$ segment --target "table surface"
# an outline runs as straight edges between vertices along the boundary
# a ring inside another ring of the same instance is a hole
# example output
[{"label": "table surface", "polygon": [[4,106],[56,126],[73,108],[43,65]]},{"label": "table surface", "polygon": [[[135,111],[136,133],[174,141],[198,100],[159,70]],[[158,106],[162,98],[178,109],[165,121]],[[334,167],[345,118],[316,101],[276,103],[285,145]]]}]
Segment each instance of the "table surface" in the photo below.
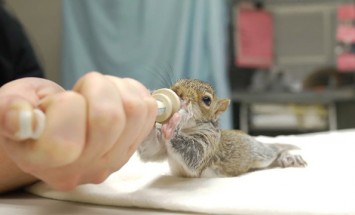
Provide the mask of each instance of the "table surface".
[{"label": "table surface", "polygon": [[168,211],[147,209],[116,207],[88,204],[71,202],[55,200],[44,198],[39,197],[28,193],[19,191],[20,192],[16,192],[7,194],[0,196],[0,214],[33,215],[37,215],[41,214],[45,215],[49,214],[53,215],[54,214],[80,215],[95,214],[110,215],[108,214],[123,215],[151,215],[155,214],[160,215],[185,215],[190,213],[185,213]]}]

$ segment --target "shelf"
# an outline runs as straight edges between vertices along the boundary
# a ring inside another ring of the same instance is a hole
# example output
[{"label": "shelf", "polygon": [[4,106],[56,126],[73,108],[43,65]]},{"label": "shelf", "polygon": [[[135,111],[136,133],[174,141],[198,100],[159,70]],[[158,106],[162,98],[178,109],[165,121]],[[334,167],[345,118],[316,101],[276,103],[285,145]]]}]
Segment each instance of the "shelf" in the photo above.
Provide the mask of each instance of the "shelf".
[{"label": "shelf", "polygon": [[[233,102],[240,103],[239,114],[239,121],[240,129],[248,133],[256,133],[253,131],[261,129],[254,128],[251,124],[250,118],[253,113],[251,112],[249,107],[254,104],[315,104],[321,104],[326,105],[328,114],[328,130],[334,130],[338,129],[338,117],[337,106],[343,102],[355,102],[355,88],[351,87],[333,90],[326,90],[317,92],[313,91],[307,91],[295,93],[289,92],[261,92],[239,91],[233,91],[231,98]],[[272,133],[276,133],[276,129],[271,129],[270,132]],[[299,132],[307,130],[300,129]],[[312,132],[314,130],[311,129],[308,131]],[[269,130],[264,128],[263,130]],[[281,133],[282,129],[279,130]]]},{"label": "shelf", "polygon": [[330,103],[335,102],[355,100],[355,88],[349,87],[350,88],[345,88],[333,90],[325,90],[320,92],[306,91],[294,93],[290,92],[262,92],[240,91],[236,91],[232,92],[231,98],[234,102],[253,103],[312,103],[310,104],[319,103]]}]

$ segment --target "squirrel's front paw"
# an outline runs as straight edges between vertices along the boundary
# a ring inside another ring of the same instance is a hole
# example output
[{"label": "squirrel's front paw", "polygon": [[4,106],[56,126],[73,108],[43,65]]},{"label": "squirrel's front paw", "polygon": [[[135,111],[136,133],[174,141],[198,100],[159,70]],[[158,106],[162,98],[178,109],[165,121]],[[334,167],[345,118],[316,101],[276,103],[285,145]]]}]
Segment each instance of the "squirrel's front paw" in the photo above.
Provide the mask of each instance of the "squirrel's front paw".
[{"label": "squirrel's front paw", "polygon": [[170,140],[173,136],[175,130],[177,126],[181,120],[181,117],[179,113],[174,113],[174,115],[170,118],[168,122],[162,125],[161,130],[163,137],[166,140]]},{"label": "squirrel's front paw", "polygon": [[301,155],[295,155],[288,153],[282,153],[277,160],[279,166],[286,168],[287,167],[305,167],[307,164],[307,162],[303,159]]},{"label": "squirrel's front paw", "polygon": [[169,140],[172,139],[175,134],[180,132],[181,128],[183,128],[188,122],[192,117],[192,108],[191,104],[189,105],[184,104],[182,108],[177,112],[173,114],[173,116],[169,119],[167,123],[163,124],[161,128],[163,138],[165,138],[165,140]]}]

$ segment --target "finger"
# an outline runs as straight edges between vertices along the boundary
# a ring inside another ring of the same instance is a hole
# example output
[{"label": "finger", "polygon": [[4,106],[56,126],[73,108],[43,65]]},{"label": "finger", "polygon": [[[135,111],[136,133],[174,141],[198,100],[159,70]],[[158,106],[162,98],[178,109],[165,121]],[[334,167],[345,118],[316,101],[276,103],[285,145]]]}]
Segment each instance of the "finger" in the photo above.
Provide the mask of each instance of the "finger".
[{"label": "finger", "polygon": [[100,157],[108,151],[114,144],[122,132],[125,122],[125,117],[120,95],[117,91],[117,89],[112,82],[102,75],[98,73],[90,73],[86,75],[75,85],[74,90],[84,96],[87,102],[88,110],[88,137],[84,154],[86,160],[90,160],[97,157]]},{"label": "finger", "polygon": [[[82,176],[80,182],[83,183],[100,183],[106,179],[110,174],[120,168],[129,159],[136,147],[135,135],[141,136],[141,127],[147,126],[143,123],[147,120],[145,112],[147,108],[141,105],[146,103],[144,97],[148,97],[151,98],[150,106],[148,110],[150,116],[149,121],[153,122],[156,114],[156,102],[151,97],[149,92],[143,85],[136,81],[131,79],[123,79],[111,76],[106,76],[106,78],[114,83],[117,91],[121,94],[121,98],[123,102],[121,108],[125,112],[126,116],[130,116],[129,121],[127,117],[125,123],[125,128],[119,137],[119,139],[113,147],[104,156],[99,158],[96,166],[94,166]],[[154,123],[149,123],[151,125],[148,130],[150,131]],[[132,120],[132,116],[137,118]],[[138,122],[138,118],[142,123]],[[123,138],[124,136],[128,138]]]},{"label": "finger", "polygon": [[[73,173],[66,183],[59,181],[61,169],[57,170],[52,174],[57,176],[48,180],[51,185],[61,189],[67,189],[72,187],[79,183],[99,183],[106,179],[109,175],[128,160],[132,153],[127,152],[132,144],[135,146],[137,145],[134,134],[130,133],[126,136],[130,136],[133,141],[129,140],[125,141],[123,140],[118,148],[124,148],[122,149],[114,150],[116,145],[109,150],[114,152],[106,153],[113,155],[109,157],[105,156],[100,158],[96,158],[96,162],[87,169],[85,170],[81,169],[81,174],[75,174],[74,169],[81,165],[84,168],[88,168],[84,166],[85,160],[83,160],[78,164],[67,167],[65,170]],[[131,109],[129,104],[136,104],[138,102],[145,104],[145,99],[141,99],[141,95],[148,95],[150,99],[150,107],[147,108],[150,116],[147,120],[150,120],[149,126],[143,123],[138,123],[139,127],[134,123],[130,124],[128,131],[134,131],[140,133],[138,136],[142,135],[140,126],[150,128],[145,130],[150,130],[153,126],[156,113],[156,101],[149,95],[149,91],[144,88],[136,90],[137,87],[130,85],[128,81],[124,81],[121,79],[112,77],[112,79],[108,77],[109,80],[123,88],[116,88],[116,90],[129,99],[133,98],[138,99],[134,102],[128,102],[128,106],[120,108],[122,110]],[[143,114],[143,117],[139,118],[142,122],[146,122],[146,114]],[[139,114],[143,108],[133,108],[137,110],[140,110],[138,114],[133,114],[134,116]],[[95,83],[98,84],[97,77],[95,78]],[[146,92],[138,92],[144,89]],[[125,131],[119,136],[125,135]],[[149,133],[145,131],[142,133]]]},{"label": "finger", "polygon": [[108,160],[113,160],[112,164],[112,168],[115,170],[119,169],[130,157],[136,148],[137,144],[136,140],[144,136],[148,135],[148,128],[152,128],[154,123],[156,112],[156,104],[155,100],[151,97],[148,91],[142,85],[137,82],[124,79],[118,79],[112,78],[112,81],[114,81],[118,90],[121,94],[124,108],[126,116],[126,124],[121,136],[117,141],[115,145],[109,153],[104,158]]},{"label": "finger", "polygon": [[141,97],[151,97],[151,94],[149,90],[141,83],[136,80],[129,78],[123,78],[124,81],[130,84],[133,88],[137,90],[138,94],[139,93]]},{"label": "finger", "polygon": [[[126,122],[123,105],[121,101],[122,99],[114,83],[116,83],[110,79],[97,73],[90,73],[85,76],[74,86],[74,90],[82,94],[87,99],[89,110],[88,131],[88,136],[86,148],[80,161],[77,165],[84,165],[90,161],[96,160],[96,162],[87,169],[83,171],[81,175],[75,175],[69,182],[71,183],[61,183],[55,178],[50,180],[52,184],[52,186],[67,187],[77,183],[81,184],[86,183],[100,183],[108,177],[112,172],[109,167],[110,161],[101,157],[105,154],[113,147],[122,132]],[[125,84],[120,82],[120,78],[116,78],[121,86]],[[70,169],[77,168],[72,166],[71,165]],[[57,170],[54,174],[59,172]]]},{"label": "finger", "polygon": [[148,110],[147,116],[144,118],[144,122],[142,122],[143,127],[141,129],[136,138],[133,142],[129,149],[129,152],[130,156],[135,152],[139,144],[141,144],[144,140],[149,134],[154,127],[156,116],[157,111],[156,108],[156,101],[153,99],[148,99],[146,98],[144,99]]},{"label": "finger", "polygon": [[146,106],[148,112],[147,113],[147,117],[142,119],[144,119],[144,123],[141,123],[145,126],[139,134],[135,142],[137,142],[136,143],[132,149],[133,153],[134,152],[139,144],[144,140],[153,128],[154,126],[157,114],[157,104],[156,100],[152,97],[150,91],[144,87],[141,83],[133,79],[127,78],[124,79],[127,81],[133,86],[138,89],[141,95],[144,99],[144,102]]}]

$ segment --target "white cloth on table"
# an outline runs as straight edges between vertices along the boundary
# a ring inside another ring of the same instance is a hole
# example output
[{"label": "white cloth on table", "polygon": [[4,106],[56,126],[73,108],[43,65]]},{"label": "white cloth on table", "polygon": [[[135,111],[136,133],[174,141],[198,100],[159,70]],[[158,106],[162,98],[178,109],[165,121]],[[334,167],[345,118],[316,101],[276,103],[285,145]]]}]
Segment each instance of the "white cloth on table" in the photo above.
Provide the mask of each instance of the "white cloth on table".
[{"label": "white cloth on table", "polygon": [[36,184],[28,188],[29,192],[47,198],[113,206],[121,206],[146,208],[214,214],[314,214],[355,214],[355,130],[344,130],[342,131],[326,132],[303,135],[268,137],[261,136],[256,138],[265,142],[290,143],[299,146],[302,150],[298,151],[308,163],[307,168],[288,168],[284,169],[278,168],[267,170],[257,171],[236,177],[222,178],[181,178],[170,175],[167,163],[142,163],[136,155],[119,171],[110,176],[105,182],[99,185],[83,185],[71,192],[59,192],[51,189],[43,183]]}]

